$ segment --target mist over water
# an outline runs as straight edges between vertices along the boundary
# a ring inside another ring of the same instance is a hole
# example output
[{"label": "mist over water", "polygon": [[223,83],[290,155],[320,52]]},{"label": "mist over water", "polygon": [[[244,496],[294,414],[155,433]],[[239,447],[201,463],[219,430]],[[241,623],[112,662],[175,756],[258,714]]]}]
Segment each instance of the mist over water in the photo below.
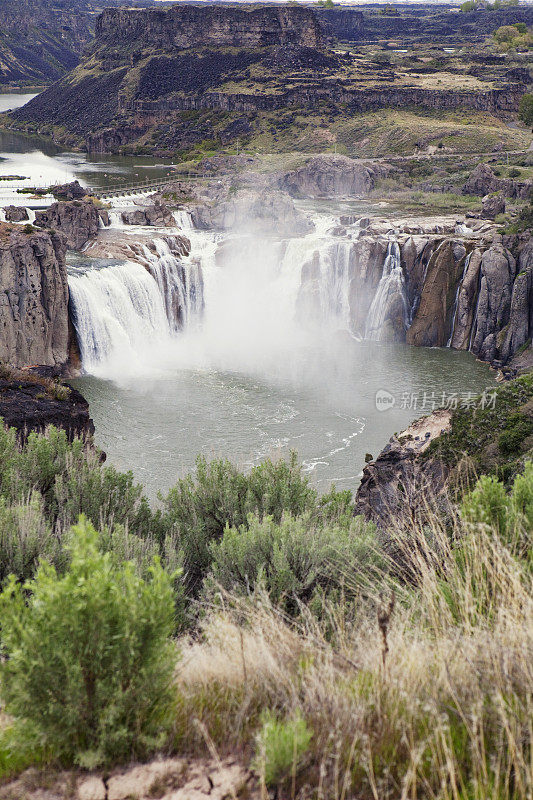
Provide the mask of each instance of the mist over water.
[{"label": "mist over water", "polygon": [[[367,451],[376,455],[391,435],[441,401],[442,393],[478,392],[493,382],[489,369],[467,353],[441,349],[428,350],[356,340],[350,329],[346,243],[330,236],[331,216],[316,216],[316,231],[303,238],[283,240],[242,233],[233,236],[187,229],[192,245],[190,257],[173,259],[156,240],[156,261],[163,253],[168,277],[158,280],[152,265],[100,263],[100,270],[72,262],[70,281],[85,365],[92,374],[79,380],[80,388],[90,402],[98,444],[106,451],[111,462],[124,469],[132,469],[153,498],[193,468],[197,454],[228,457],[246,469],[266,457],[297,451],[312,481],[325,492],[333,480],[339,488],[356,489]],[[180,276],[188,292],[188,306],[179,331],[172,326],[171,275]],[[395,407],[383,412],[376,409],[375,395],[382,389],[395,396]],[[312,303],[302,290],[302,266],[313,263]],[[429,405],[421,409],[424,391]]]}]

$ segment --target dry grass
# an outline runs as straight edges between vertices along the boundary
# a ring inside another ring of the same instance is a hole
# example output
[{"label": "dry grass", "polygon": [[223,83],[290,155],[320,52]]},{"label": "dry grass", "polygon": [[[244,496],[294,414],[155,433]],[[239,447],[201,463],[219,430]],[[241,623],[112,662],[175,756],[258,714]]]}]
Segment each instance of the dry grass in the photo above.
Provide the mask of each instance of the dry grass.
[{"label": "dry grass", "polygon": [[261,710],[272,709],[285,717],[300,713],[314,733],[305,764],[281,797],[348,799],[528,800],[532,797],[533,681],[533,605],[531,569],[515,558],[491,530],[468,531],[456,520],[452,537],[439,526],[410,535],[408,545],[399,536],[395,548],[408,563],[415,584],[410,588],[396,586],[394,603],[386,577],[373,597],[361,598],[355,618],[348,619],[337,607],[322,624],[307,615],[297,626],[282,617],[263,597],[244,602],[226,598],[224,609],[209,613],[200,640],[182,643],[182,659],[178,675],[179,707],[175,747],[198,751],[207,734],[221,752],[239,752],[251,757]]}]

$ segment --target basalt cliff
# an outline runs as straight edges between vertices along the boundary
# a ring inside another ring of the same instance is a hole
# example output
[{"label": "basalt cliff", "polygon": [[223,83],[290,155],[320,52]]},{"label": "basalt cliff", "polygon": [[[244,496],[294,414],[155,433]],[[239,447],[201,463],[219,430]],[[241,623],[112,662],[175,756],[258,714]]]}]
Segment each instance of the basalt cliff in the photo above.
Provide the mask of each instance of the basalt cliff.
[{"label": "basalt cliff", "polygon": [[38,231],[29,226],[27,228],[2,224],[0,232],[0,362],[15,366],[42,365],[61,368],[68,361],[69,328],[68,323],[68,289],[65,259],[67,243],[61,234],[49,231]]},{"label": "basalt cliff", "polygon": [[511,80],[504,75],[477,79],[473,90],[470,76],[443,82],[409,74],[330,48],[325,24],[311,9],[294,5],[246,9],[221,6],[179,6],[164,9],[106,9],[97,21],[95,42],[79,67],[13,115],[17,124],[53,134],[60,140],[96,152],[141,152],[182,154],[201,145],[215,148],[237,140],[245,142],[263,134],[273,138],[274,145],[285,137],[292,148],[306,115],[324,115],[324,127],[332,126],[336,119],[372,109],[414,106],[433,111],[463,108],[497,115],[515,111],[529,77]]}]

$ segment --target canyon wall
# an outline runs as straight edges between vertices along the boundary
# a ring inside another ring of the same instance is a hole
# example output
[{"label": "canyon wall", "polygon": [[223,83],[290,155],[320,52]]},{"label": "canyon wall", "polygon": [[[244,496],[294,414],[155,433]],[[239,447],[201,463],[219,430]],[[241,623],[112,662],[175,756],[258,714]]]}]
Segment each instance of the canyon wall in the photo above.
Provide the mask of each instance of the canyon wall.
[{"label": "canyon wall", "polygon": [[157,50],[215,47],[264,47],[289,43],[297,46],[314,48],[322,46],[322,35],[319,23],[311,10],[297,6],[247,9],[218,7],[177,6],[167,10],[159,9],[143,11],[127,9],[106,9],[98,20],[96,28],[97,46],[129,47],[133,41],[136,47]]},{"label": "canyon wall", "polygon": [[0,361],[14,366],[43,365],[54,367],[63,367],[68,359],[69,328],[68,319],[68,288],[65,258],[66,252],[66,242],[61,234],[48,231],[26,231],[18,226],[2,225],[0,232]]}]

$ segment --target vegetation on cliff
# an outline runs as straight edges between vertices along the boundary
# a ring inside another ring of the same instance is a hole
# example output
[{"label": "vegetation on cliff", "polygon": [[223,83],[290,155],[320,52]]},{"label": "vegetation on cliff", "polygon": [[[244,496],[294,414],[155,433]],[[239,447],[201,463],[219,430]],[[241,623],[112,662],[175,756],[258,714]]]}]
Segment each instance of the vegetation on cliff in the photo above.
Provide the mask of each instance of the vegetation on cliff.
[{"label": "vegetation on cliff", "polygon": [[437,457],[445,461],[448,466],[455,467],[465,455],[472,463],[476,474],[486,473],[494,475],[507,482],[523,469],[524,462],[533,456],[533,373],[504,383],[494,391],[494,399],[483,404],[473,401],[470,407],[457,409],[452,413],[450,430],[432,442],[425,457]]}]

